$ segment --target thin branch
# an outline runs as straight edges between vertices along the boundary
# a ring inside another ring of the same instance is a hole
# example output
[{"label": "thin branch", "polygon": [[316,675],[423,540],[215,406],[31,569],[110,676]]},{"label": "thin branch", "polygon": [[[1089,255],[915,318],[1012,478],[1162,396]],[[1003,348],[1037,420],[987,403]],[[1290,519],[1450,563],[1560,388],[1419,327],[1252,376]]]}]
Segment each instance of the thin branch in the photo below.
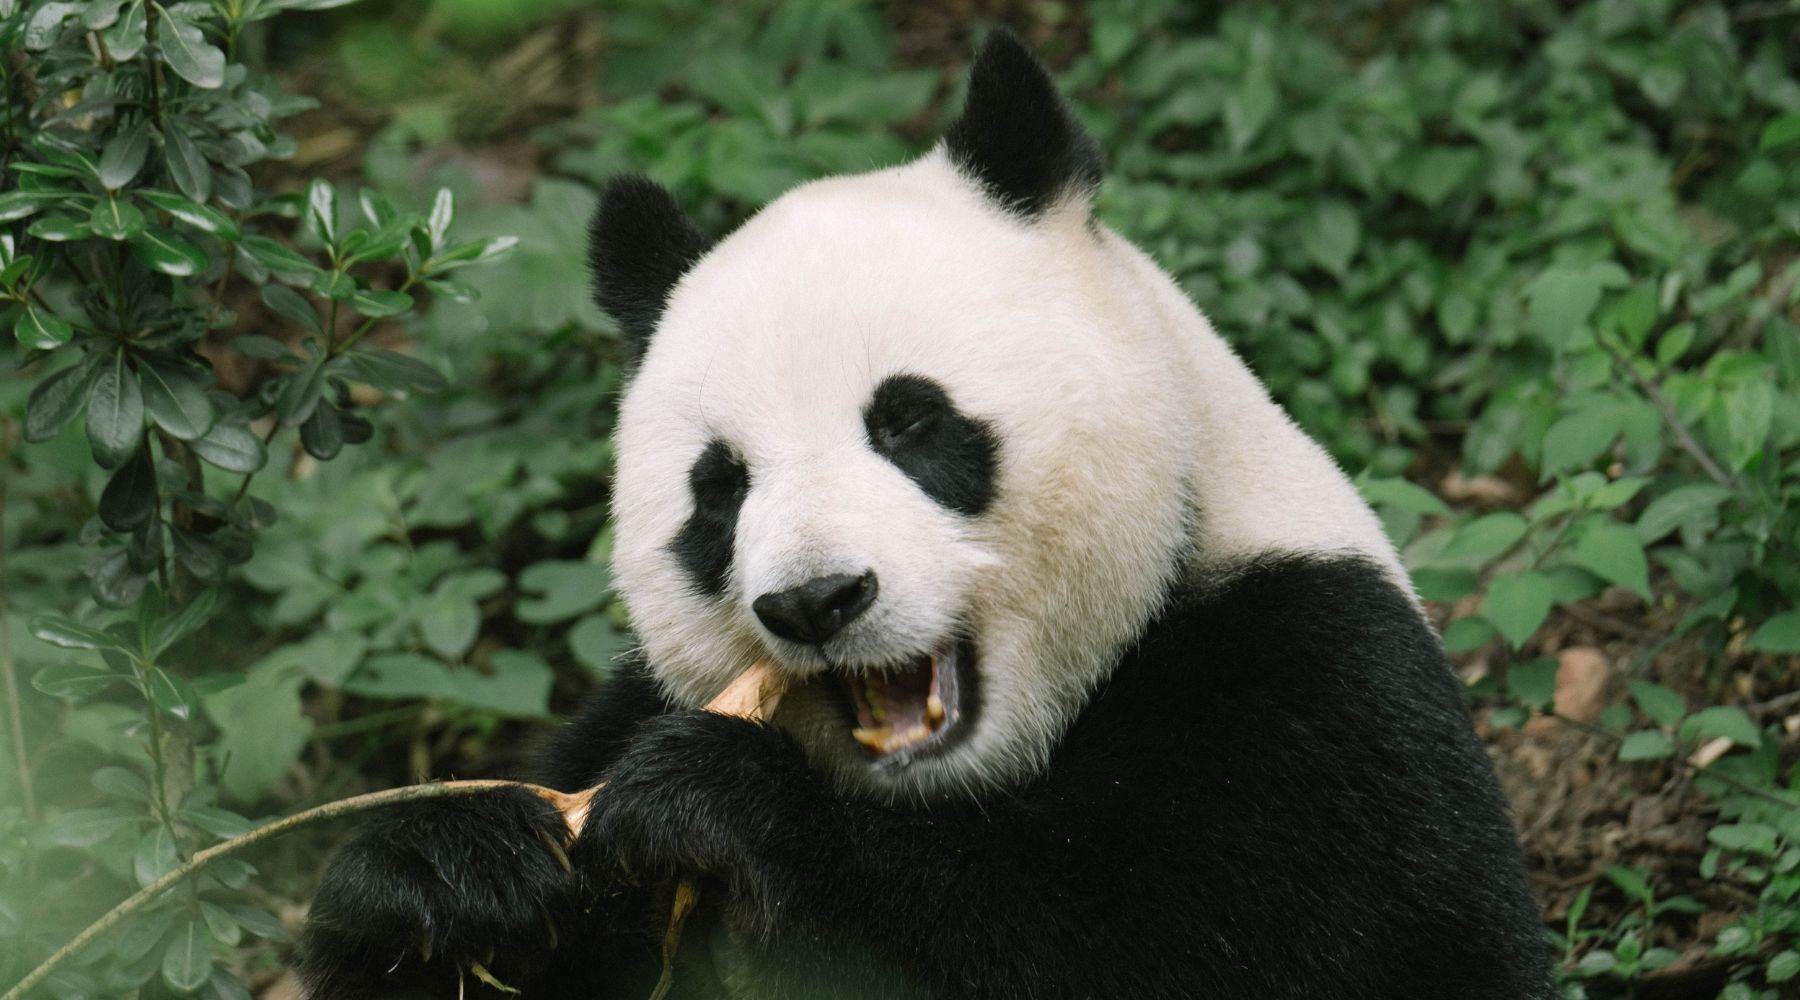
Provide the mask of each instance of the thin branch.
[{"label": "thin branch", "polygon": [[504,780],[468,780],[394,788],[327,803],[263,826],[199,852],[189,860],[133,894],[55,952],[4,995],[0,995],[0,1000],[23,1000],[27,992],[111,928],[158,898],[161,894],[218,859],[233,855],[255,844],[321,820],[337,818],[405,802],[466,795],[511,788],[524,788],[542,793],[536,786]]},{"label": "thin branch", "polygon": [[1615,347],[1603,337],[1594,337],[1595,341],[1608,355],[1614,365],[1628,374],[1655,407],[1665,423],[1672,431],[1681,447],[1690,454],[1713,481],[1719,485],[1736,492],[1738,484],[1718,463],[1695,438],[1657,385],[1646,377]]}]

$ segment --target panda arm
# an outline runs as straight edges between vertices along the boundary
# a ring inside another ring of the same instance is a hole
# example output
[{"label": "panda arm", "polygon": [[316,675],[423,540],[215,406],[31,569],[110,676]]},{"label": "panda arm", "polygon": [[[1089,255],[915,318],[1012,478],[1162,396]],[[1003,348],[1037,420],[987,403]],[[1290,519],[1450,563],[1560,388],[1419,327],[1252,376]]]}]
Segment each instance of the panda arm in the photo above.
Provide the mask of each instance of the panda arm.
[{"label": "panda arm", "polygon": [[[554,942],[595,920],[572,873],[555,851],[566,834],[562,816],[537,796],[520,788],[472,796],[412,803],[377,814],[356,838],[335,853],[312,903],[300,968],[310,996],[319,1000],[360,1000],[394,996],[410,988],[423,996],[485,995],[470,970],[476,962],[509,985],[531,981],[551,965]],[[539,782],[567,792],[587,787],[618,756],[640,721],[668,709],[640,664],[627,663],[594,694],[546,746],[531,774]]]}]

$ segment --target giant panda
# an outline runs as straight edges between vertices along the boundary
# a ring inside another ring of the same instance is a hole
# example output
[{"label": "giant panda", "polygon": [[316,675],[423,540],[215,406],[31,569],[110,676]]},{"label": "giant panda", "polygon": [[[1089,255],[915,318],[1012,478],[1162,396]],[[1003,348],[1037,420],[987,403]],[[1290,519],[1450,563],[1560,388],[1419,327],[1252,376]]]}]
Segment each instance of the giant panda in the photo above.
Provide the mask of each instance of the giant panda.
[{"label": "giant panda", "polygon": [[[694,879],[702,903],[671,952],[673,996],[1003,998],[1421,998],[1514,1000],[1552,996],[1544,944],[1503,800],[1435,635],[1374,515],[1326,453],[1296,427],[1167,275],[1091,213],[1102,160],[1041,67],[1016,38],[996,31],[977,54],[962,115],[930,153],[900,167],[803,184],[712,245],[661,187],[635,176],[610,184],[591,230],[597,299],[629,337],[636,359],[616,424],[614,579],[643,647],[555,737],[535,778],[565,791],[607,782],[582,836],[564,851],[558,814],[524,791],[431,803],[385,816],[334,859],[312,906],[301,972],[314,1000],[516,995],[532,1000],[647,997],[661,976],[670,884]],[[699,711],[734,675],[766,657],[792,686],[767,724]]]}]

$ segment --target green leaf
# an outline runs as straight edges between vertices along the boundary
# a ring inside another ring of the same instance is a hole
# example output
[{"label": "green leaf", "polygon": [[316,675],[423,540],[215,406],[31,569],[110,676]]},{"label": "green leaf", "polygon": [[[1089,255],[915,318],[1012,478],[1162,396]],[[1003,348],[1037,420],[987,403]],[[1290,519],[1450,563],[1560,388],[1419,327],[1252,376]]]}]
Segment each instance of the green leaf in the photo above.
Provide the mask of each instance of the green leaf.
[{"label": "green leaf", "polygon": [[603,679],[611,673],[619,656],[632,647],[630,634],[619,629],[607,614],[599,613],[582,617],[569,631],[566,640],[573,658],[588,670],[589,675],[597,679]]},{"label": "green leaf", "polygon": [[179,862],[176,845],[167,828],[158,824],[146,832],[140,840],[132,857],[133,871],[140,886],[148,885],[176,867]]},{"label": "green leaf", "polygon": [[448,187],[441,187],[436,193],[427,222],[427,229],[431,251],[434,253],[443,246],[445,236],[455,217],[454,195]]},{"label": "green leaf", "polygon": [[518,585],[523,594],[514,610],[520,620],[530,624],[545,624],[571,618],[600,606],[611,596],[610,574],[605,566],[595,563],[564,561],[543,561],[528,566],[518,575]]},{"label": "green leaf", "polygon": [[41,218],[33,222],[27,231],[32,236],[51,242],[66,242],[90,238],[94,235],[87,220],[65,215],[54,215]]},{"label": "green leaf", "polygon": [[31,621],[31,634],[41,641],[64,648],[81,649],[111,650],[130,654],[134,652],[117,638],[101,630],[91,628],[57,616],[40,616]]},{"label": "green leaf", "polygon": [[228,912],[218,905],[202,900],[200,904],[201,915],[213,940],[230,947],[236,946],[242,939],[242,930]]},{"label": "green leaf", "polygon": [[460,658],[473,644],[479,632],[480,620],[479,608],[474,601],[454,595],[435,594],[426,599],[418,612],[417,621],[421,638],[429,649],[441,656],[451,659]]},{"label": "green leaf", "polygon": [[216,422],[202,437],[189,442],[189,447],[200,459],[228,472],[250,474],[260,471],[266,461],[266,449],[262,440],[242,426]]},{"label": "green leaf", "polygon": [[1776,653],[1800,653],[1800,610],[1791,610],[1774,615],[1765,621],[1750,637],[1749,644],[1752,648],[1765,652]]},{"label": "green leaf", "polygon": [[1789,144],[1800,143],[1800,114],[1786,114],[1777,117],[1766,123],[1759,138],[1759,148],[1765,152]]},{"label": "green leaf", "polygon": [[1639,541],[1649,544],[1659,540],[1672,531],[1697,519],[1710,518],[1724,502],[1733,495],[1730,489],[1711,483],[1695,483],[1677,487],[1652,500],[1638,519],[1635,529]]},{"label": "green leaf", "polygon": [[1539,571],[1496,576],[1490,583],[1481,605],[1480,614],[1493,624],[1515,649],[1523,644],[1543,622],[1553,603],[1554,587],[1550,578]]},{"label": "green leaf", "polygon": [[157,425],[173,437],[183,441],[192,441],[204,435],[213,425],[216,415],[206,387],[192,370],[160,360],[154,360],[143,365],[140,372],[146,410]]},{"label": "green leaf", "polygon": [[292,427],[301,424],[311,417],[321,397],[324,381],[324,364],[326,358],[322,356],[313,360],[297,373],[288,377],[276,402],[275,410],[282,427]]},{"label": "green leaf", "polygon": [[229,240],[237,240],[241,234],[237,223],[225,213],[176,194],[152,190],[140,190],[135,193],[138,198],[166,212],[171,216],[195,229]]},{"label": "green leaf", "polygon": [[31,678],[32,686],[42,693],[55,697],[79,699],[88,699],[114,683],[125,679],[124,675],[107,668],[85,663],[64,662],[50,664],[38,670]]},{"label": "green leaf", "polygon": [[1573,559],[1581,566],[1610,582],[1627,588],[1649,601],[1650,597],[1647,561],[1642,544],[1633,529],[1620,523],[1608,521],[1588,526],[1577,539],[1573,549]]},{"label": "green leaf", "polygon": [[[1773,983],[1786,982],[1800,975],[1800,951],[1789,949],[1780,952],[1770,959],[1766,967],[1765,975],[1768,982]],[[1800,123],[1800,115],[1791,116],[1796,123]],[[1797,136],[1800,136],[1800,128],[1796,128]]]},{"label": "green leaf", "polygon": [[1666,734],[1655,730],[1645,730],[1631,733],[1622,740],[1618,751],[1618,759],[1623,762],[1665,759],[1674,755],[1674,744]]},{"label": "green leaf", "polygon": [[89,217],[89,224],[95,235],[117,241],[124,241],[143,232],[145,220],[141,211],[129,201],[123,201],[116,197],[110,196],[99,200]]},{"label": "green leaf", "polygon": [[1654,682],[1633,680],[1627,683],[1631,695],[1645,715],[1660,726],[1675,726],[1686,713],[1686,705],[1682,696],[1668,688]]},{"label": "green leaf", "polygon": [[42,835],[46,843],[69,848],[89,848],[128,830],[136,830],[145,822],[145,818],[135,810],[124,810],[114,807],[69,810],[46,823]]},{"label": "green leaf", "polygon": [[320,270],[315,264],[287,246],[267,237],[254,235],[244,237],[239,243],[239,249],[267,270],[273,273],[298,277],[304,276],[309,282]]},{"label": "green leaf", "polygon": [[1623,431],[1626,411],[1619,406],[1597,406],[1585,408],[1559,419],[1545,434],[1540,462],[1540,472],[1545,480],[1559,472],[1587,466],[1613,443]]},{"label": "green leaf", "polygon": [[15,339],[28,350],[49,350],[68,342],[73,337],[73,326],[56,315],[33,304],[26,304],[14,326]]},{"label": "green leaf", "polygon": [[1366,500],[1374,506],[1389,508],[1406,513],[1436,515],[1447,515],[1451,513],[1450,508],[1431,492],[1402,477],[1362,479],[1356,484]]},{"label": "green leaf", "polygon": [[321,399],[311,414],[300,426],[300,439],[305,450],[315,458],[325,462],[336,457],[346,442],[338,409],[327,400]]},{"label": "green leaf", "polygon": [[1478,648],[1495,638],[1497,631],[1490,622],[1477,616],[1466,616],[1452,621],[1445,628],[1443,639],[1446,649],[1452,652],[1464,652]]},{"label": "green leaf", "polygon": [[225,764],[221,782],[226,792],[239,801],[253,801],[261,797],[299,759],[313,725],[302,712],[300,694],[305,677],[295,664],[281,662],[278,654],[251,667],[245,684],[203,697],[207,714],[222,731],[216,749]]},{"label": "green leaf", "polygon": [[[298,292],[288,286],[271,283],[262,287],[261,299],[268,307],[282,317],[314,333],[323,334],[323,326],[315,308]],[[288,355],[287,349],[276,342],[282,355]]]},{"label": "green leaf", "polygon": [[15,221],[28,217],[50,205],[62,203],[73,192],[55,191],[35,191],[16,190],[0,193],[0,223]]},{"label": "green leaf", "polygon": [[464,266],[491,262],[507,256],[517,245],[518,239],[509,235],[468,242],[440,252],[426,261],[422,269],[422,274],[439,275]]},{"label": "green leaf", "polygon": [[146,3],[133,0],[120,10],[118,18],[101,34],[107,49],[115,63],[136,59],[146,42]]},{"label": "green leaf", "polygon": [[1361,240],[1360,219],[1350,207],[1340,202],[1328,201],[1315,206],[1302,221],[1300,235],[1301,245],[1311,259],[1321,267],[1342,279],[1347,275],[1349,265]]},{"label": "green leaf", "polygon": [[88,400],[86,429],[96,462],[104,468],[116,468],[133,455],[140,447],[145,427],[145,411],[141,386],[137,374],[125,365],[124,351],[118,351],[111,364],[102,366],[93,384]]},{"label": "green leaf", "polygon": [[207,257],[201,249],[171,229],[153,225],[130,241],[135,257],[147,267],[174,277],[190,277],[203,271],[207,265]]},{"label": "green leaf", "polygon": [[159,709],[170,715],[183,720],[190,720],[200,703],[199,695],[188,682],[160,668],[150,668],[150,694],[152,703]]},{"label": "green leaf", "polygon": [[[171,178],[183,194],[197,203],[204,203],[210,197],[212,186],[212,172],[209,165],[193,141],[179,127],[167,126],[164,133],[165,151]],[[141,5],[133,5],[141,10]]]},{"label": "green leaf", "polygon": [[208,620],[217,608],[217,590],[207,589],[199,592],[185,605],[162,620],[157,626],[152,647],[154,653],[160,655]]},{"label": "green leaf", "polygon": [[169,940],[164,953],[161,968],[163,982],[176,993],[184,995],[196,992],[208,982],[212,974],[212,960],[208,935],[203,920],[189,919],[179,927]]},{"label": "green leaf", "polygon": [[1542,656],[1526,662],[1513,664],[1508,667],[1506,676],[1508,691],[1516,699],[1540,711],[1549,711],[1553,708],[1559,664],[1557,658],[1552,656]]},{"label": "green leaf", "polygon": [[364,380],[374,387],[390,392],[412,392],[433,393],[443,391],[449,384],[437,370],[413,357],[386,350],[360,349],[348,353],[346,357]]},{"label": "green leaf", "polygon": [[1266,72],[1254,71],[1244,75],[1238,82],[1237,87],[1225,98],[1224,115],[1230,147],[1233,153],[1241,153],[1249,147],[1277,110],[1280,98],[1275,84]]},{"label": "green leaf", "polygon": [[175,73],[195,86],[204,89],[218,89],[224,82],[226,60],[223,52],[207,41],[198,27],[173,15],[159,3],[157,7],[160,13],[157,25],[157,41],[163,60]]},{"label": "green leaf", "polygon": [[133,457],[122,465],[110,478],[98,502],[97,514],[103,524],[114,531],[122,533],[132,531],[145,523],[156,513],[157,503],[154,464],[148,449],[140,449]]},{"label": "green leaf", "polygon": [[370,318],[383,318],[401,315],[413,307],[412,297],[403,292],[366,289],[357,289],[351,300],[351,305],[359,313]]},{"label": "green leaf", "polygon": [[1490,557],[1507,549],[1524,537],[1528,526],[1526,519],[1517,513],[1505,511],[1481,516],[1462,526],[1442,551],[1443,558]]},{"label": "green leaf", "polygon": [[84,360],[40,381],[25,403],[25,441],[37,442],[50,440],[74,419],[88,398],[88,387],[92,387],[97,369]]},{"label": "green leaf", "polygon": [[1700,742],[1722,737],[1739,746],[1754,748],[1761,747],[1763,734],[1742,709],[1731,706],[1711,706],[1702,709],[1686,719],[1680,726],[1679,734],[1684,741]]},{"label": "green leaf", "polygon": [[504,715],[535,716],[545,714],[552,677],[549,667],[535,655],[505,649],[493,655],[493,675],[485,675],[468,668],[450,668],[426,656],[413,653],[388,654],[370,657],[344,685],[346,691],[369,697],[400,698],[439,698]]},{"label": "green leaf", "polygon": [[311,220],[326,243],[336,243],[337,195],[334,185],[321,178],[315,178],[309,183],[307,191],[307,201]]},{"label": "green leaf", "polygon": [[23,39],[25,50],[40,51],[50,48],[56,41],[65,21],[80,12],[81,4],[70,2],[53,2],[44,4],[35,11],[25,25]]},{"label": "green leaf", "polygon": [[131,181],[142,169],[150,144],[150,131],[147,123],[141,120],[118,131],[105,145],[99,163],[99,180],[108,191],[117,191]]},{"label": "green leaf", "polygon": [[1559,348],[1571,346],[1573,339],[1585,326],[1606,288],[1624,286],[1629,280],[1629,275],[1611,261],[1580,265],[1553,265],[1535,277],[1524,289],[1531,324],[1548,345]]},{"label": "green leaf", "polygon": [[256,936],[272,941],[286,941],[289,935],[284,925],[272,914],[258,907],[241,904],[226,904],[226,909],[245,930]]},{"label": "green leaf", "polygon": [[253,334],[234,338],[230,344],[233,349],[250,357],[263,360],[298,363],[300,359],[283,342],[267,336]]}]

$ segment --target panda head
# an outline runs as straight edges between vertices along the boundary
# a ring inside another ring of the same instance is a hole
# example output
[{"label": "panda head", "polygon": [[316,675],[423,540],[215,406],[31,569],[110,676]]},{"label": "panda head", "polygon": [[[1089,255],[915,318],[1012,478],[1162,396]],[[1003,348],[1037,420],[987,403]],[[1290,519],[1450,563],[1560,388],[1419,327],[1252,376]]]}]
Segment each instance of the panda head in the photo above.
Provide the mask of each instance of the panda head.
[{"label": "panda head", "polygon": [[932,152],[902,167],[812,182],[782,196],[717,245],[709,245],[665,190],[642,178],[619,178],[606,191],[591,233],[597,295],[637,353],[616,432],[614,578],[660,684],[678,703],[700,706],[755,660],[773,659],[792,682],[775,720],[847,786],[889,795],[975,792],[1025,779],[1044,764],[1059,735],[1183,573],[1193,570],[1208,431],[1196,417],[1208,405],[1273,408],[1222,344],[1211,364],[1236,381],[1222,387],[1197,376],[1211,331],[1154,266],[1091,218],[1090,201],[1100,177],[1098,154],[1032,56],[1010,35],[996,31],[976,57],[964,114]]}]

